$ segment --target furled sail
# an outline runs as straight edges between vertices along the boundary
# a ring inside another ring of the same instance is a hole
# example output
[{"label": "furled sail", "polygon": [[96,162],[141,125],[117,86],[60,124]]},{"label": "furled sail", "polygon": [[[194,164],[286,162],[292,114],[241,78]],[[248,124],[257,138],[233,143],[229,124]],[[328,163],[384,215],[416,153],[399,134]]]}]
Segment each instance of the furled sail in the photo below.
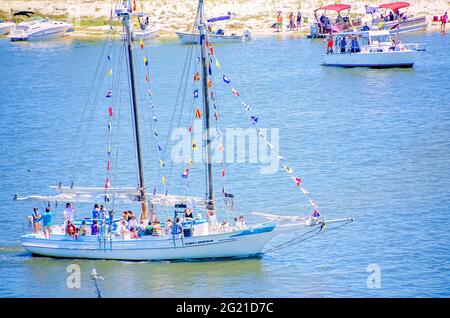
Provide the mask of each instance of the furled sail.
[{"label": "furled sail", "polygon": [[[73,187],[51,186],[49,187],[58,193],[55,195],[40,195],[22,196],[16,195],[14,199],[18,201],[33,201],[56,202],[88,203],[97,202],[103,202],[105,198],[105,189],[98,187]],[[197,197],[166,194],[154,194],[149,196],[149,200],[151,204],[162,206],[169,206],[173,207],[176,204],[182,203],[200,208],[206,208],[207,202],[204,198]],[[118,203],[135,203],[140,201],[140,190],[133,187],[125,187],[123,188],[109,188],[108,192],[112,201],[113,198]]]}]

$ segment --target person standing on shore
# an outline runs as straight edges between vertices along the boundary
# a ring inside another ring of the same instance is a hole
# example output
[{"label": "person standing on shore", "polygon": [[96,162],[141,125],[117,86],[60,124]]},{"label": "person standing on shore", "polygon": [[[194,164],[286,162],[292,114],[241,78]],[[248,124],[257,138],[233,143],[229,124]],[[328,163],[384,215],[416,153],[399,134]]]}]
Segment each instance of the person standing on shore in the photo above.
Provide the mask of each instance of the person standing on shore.
[{"label": "person standing on shore", "polygon": [[297,30],[301,30],[302,26],[302,15],[300,11],[298,11],[297,16]]},{"label": "person standing on shore", "polygon": [[295,16],[293,12],[291,12],[289,16],[289,29],[290,31],[294,31],[296,28],[295,21],[295,19],[296,21]]},{"label": "person standing on shore", "polygon": [[278,11],[277,14],[277,32],[282,32],[283,20],[282,12],[280,11]]},{"label": "person standing on shore", "polygon": [[444,33],[445,33],[446,24],[448,20],[448,15],[446,11],[443,16],[441,18],[441,32]]}]

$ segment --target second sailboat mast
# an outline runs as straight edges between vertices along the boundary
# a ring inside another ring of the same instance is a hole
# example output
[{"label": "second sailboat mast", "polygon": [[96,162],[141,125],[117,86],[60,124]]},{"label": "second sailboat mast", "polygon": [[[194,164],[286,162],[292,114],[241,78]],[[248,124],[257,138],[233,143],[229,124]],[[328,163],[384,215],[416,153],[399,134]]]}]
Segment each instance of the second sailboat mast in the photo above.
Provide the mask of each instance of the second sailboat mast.
[{"label": "second sailboat mast", "polygon": [[206,134],[206,172],[207,190],[206,194],[208,202],[208,209],[214,210],[214,186],[213,173],[212,152],[211,147],[210,124],[210,110],[209,101],[208,78],[207,54],[206,37],[206,27],[203,20],[203,10],[204,4],[203,0],[199,0],[199,20],[200,44],[201,48],[202,78],[204,109],[204,122]]}]

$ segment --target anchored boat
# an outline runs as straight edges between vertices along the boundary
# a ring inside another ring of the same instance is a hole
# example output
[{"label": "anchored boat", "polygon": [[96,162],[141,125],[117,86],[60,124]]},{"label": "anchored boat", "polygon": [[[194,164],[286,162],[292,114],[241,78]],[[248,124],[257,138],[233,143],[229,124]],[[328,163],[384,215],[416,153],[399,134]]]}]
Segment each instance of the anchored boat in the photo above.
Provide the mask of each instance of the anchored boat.
[{"label": "anchored boat", "polygon": [[412,67],[424,49],[422,44],[414,43],[409,43],[403,44],[392,38],[388,30],[368,31],[340,33],[335,35],[333,43],[333,49],[325,54],[323,58],[323,65],[329,66],[350,67],[368,67],[379,68],[402,67]]},{"label": "anchored boat", "polygon": [[[56,21],[49,19],[44,19],[40,17],[33,17],[33,18],[15,25],[10,32],[8,38],[12,41],[25,41],[44,40],[51,39],[59,37],[66,35],[68,30],[72,27],[72,24],[60,21]],[[14,14],[15,16],[22,15],[29,17],[34,12],[28,11],[21,11]]]},{"label": "anchored boat", "polygon": [[[260,223],[247,225],[243,217],[236,217],[236,224],[231,225],[225,221],[217,222],[217,213],[234,213],[234,196],[223,186],[221,193],[224,208],[220,212],[219,197],[215,191],[214,164],[212,160],[212,129],[219,119],[212,74],[213,70],[212,60],[216,60],[216,70],[220,70],[203,18],[203,0],[199,0],[197,25],[199,31],[198,56],[193,55],[193,45],[188,56],[196,71],[193,75],[193,111],[196,121],[202,125],[202,131],[206,137],[203,146],[205,161],[201,166],[205,173],[206,194],[202,197],[169,194],[163,159],[159,159],[159,172],[162,184],[154,187],[153,191],[147,191],[144,175],[144,155],[142,146],[140,109],[138,105],[138,75],[143,73],[135,68],[134,58],[142,54],[146,85],[150,85],[147,59],[143,41],[139,40],[139,46],[134,48],[131,39],[130,19],[134,15],[130,1],[124,1],[116,7],[115,14],[125,27],[127,41],[121,41],[119,51],[125,54],[128,85],[128,97],[120,100],[120,85],[111,81],[111,88],[106,92],[105,103],[110,104],[107,108],[109,139],[107,150],[106,179],[104,187],[79,187],[73,183],[69,186],[58,185],[53,187],[54,195],[16,196],[16,201],[44,201],[49,209],[53,204],[69,202],[80,204],[102,202],[105,208],[101,214],[97,209],[91,217],[75,220],[66,215],[66,222],[61,226],[53,226],[53,232],[48,235],[38,232],[21,236],[21,245],[32,254],[54,257],[126,260],[180,260],[260,256],[267,243],[278,234],[285,233],[295,234],[305,228],[318,234],[322,233],[328,223],[345,225],[353,219],[348,219],[325,221],[319,214],[317,204],[301,183],[301,177],[292,176],[294,170],[285,164],[284,168],[297,187],[307,196],[315,212],[304,217],[290,217],[263,213],[258,216],[266,218]],[[111,132],[121,101],[129,99],[131,106],[132,130],[136,163],[137,187],[115,187],[117,172],[111,167],[115,161],[112,141],[114,137]],[[115,205],[138,205],[140,209],[139,226],[132,216],[126,228],[125,218],[117,218]],[[158,157],[163,156],[156,127],[157,119],[154,106],[150,101],[151,125]],[[106,48],[105,68],[109,77],[113,78],[112,66],[118,66],[111,61],[114,43]],[[174,216],[163,225],[159,220],[161,213],[159,209],[167,209]],[[192,159],[181,175],[181,180],[188,180]],[[146,224],[151,228],[151,233],[141,232]],[[223,75],[224,86],[230,84],[230,79]],[[250,116],[253,125],[257,125],[258,117]],[[231,88],[232,95],[240,96],[236,89]],[[124,76],[117,75],[116,80],[120,81]],[[148,99],[153,95],[148,87]],[[189,208],[197,213],[194,218]],[[222,166],[221,177],[226,174]],[[203,104],[201,109],[197,108],[198,103]],[[91,231],[85,229],[91,225]],[[193,140],[192,147],[197,147]],[[159,186],[163,190],[158,193]],[[191,132],[191,125],[187,131]]]},{"label": "anchored boat", "polygon": [[[410,3],[406,2],[393,2],[380,5],[379,8],[384,9],[384,18],[388,17],[388,21],[384,21],[383,28],[388,30],[392,33],[400,33],[413,32],[422,30],[426,30],[428,26],[428,22],[425,16],[415,16],[407,14],[407,12],[402,12],[399,10],[410,7]],[[390,14],[386,13],[389,11],[393,12]]]},{"label": "anchored boat", "polygon": [[[355,18],[351,19],[350,14],[351,5],[343,4],[332,4],[330,5],[322,6],[314,11],[315,22],[311,24],[310,29],[310,35],[307,37],[314,38],[322,38],[331,33],[340,32],[350,31],[361,26],[361,18]],[[337,16],[333,20],[328,16],[328,12],[336,12]],[[340,12],[344,12],[347,11],[346,15],[342,16]]]},{"label": "anchored boat", "polygon": [[[226,34],[224,28],[219,28],[214,32],[212,29],[212,23],[220,21],[226,21],[231,18],[230,14],[225,16],[222,16],[211,18],[207,20],[208,23],[207,30],[209,41],[212,43],[228,43],[248,41],[252,40],[251,34],[249,30],[245,30],[240,34],[233,33],[229,34]],[[195,31],[196,32],[175,32],[182,44],[195,44],[199,43],[200,37],[200,33]]]}]

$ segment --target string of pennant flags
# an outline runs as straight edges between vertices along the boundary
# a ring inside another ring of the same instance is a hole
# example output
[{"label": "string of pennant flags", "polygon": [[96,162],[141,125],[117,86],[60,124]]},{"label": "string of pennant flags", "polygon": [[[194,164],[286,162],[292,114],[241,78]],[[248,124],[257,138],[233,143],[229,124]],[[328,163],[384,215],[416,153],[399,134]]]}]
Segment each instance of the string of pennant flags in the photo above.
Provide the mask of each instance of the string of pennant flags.
[{"label": "string of pennant flags", "polygon": [[112,134],[113,114],[112,91],[112,78],[113,74],[112,61],[112,43],[108,43],[109,47],[107,58],[107,67],[108,71],[107,71],[109,87],[110,87],[106,95],[106,99],[108,100],[107,105],[107,114],[108,118],[107,122],[108,134],[107,157],[106,170],[106,178],[104,187],[105,189],[105,195],[104,199],[105,203],[110,202],[110,194],[109,190],[111,185],[111,175],[110,177],[111,171],[112,147]]},{"label": "string of pennant flags", "polygon": [[[159,172],[160,170],[161,181],[163,188],[163,192],[167,193],[167,179],[164,173],[165,164],[163,158],[162,160],[162,155],[163,149],[160,145],[159,134],[157,129],[157,125],[158,119],[156,115],[155,108],[152,98],[152,93],[150,79],[149,64],[149,60],[146,54],[145,54],[143,38],[139,38],[139,46],[141,50],[142,55],[142,59],[145,70],[145,82],[147,86],[147,94],[149,98],[149,103],[152,120],[151,118],[151,124],[153,136],[156,145],[156,149],[158,154]],[[156,193],[156,188],[154,188],[153,192]]]},{"label": "string of pennant flags", "polygon": [[[255,126],[259,137],[264,140],[270,149],[274,149],[274,147],[267,139],[260,128],[258,127],[260,120],[258,116],[254,114],[253,107],[242,99],[241,94],[233,85],[230,77],[223,73],[219,60],[214,54],[214,50],[210,42],[206,39],[206,44],[208,51],[208,75],[207,84],[210,95],[209,95],[214,110],[213,114],[216,128],[216,138],[218,141],[218,151],[224,152],[223,137],[218,127],[219,113],[217,108],[214,90],[214,83],[212,77],[212,65],[214,64],[216,69],[222,71],[222,82],[228,87],[230,92],[238,99],[241,105],[246,112],[250,123]],[[199,98],[199,92],[200,72],[196,70],[193,77],[195,85],[193,93],[194,107],[194,112],[187,131],[191,134],[191,144],[194,151],[198,149],[198,145],[194,138],[192,126],[194,120],[202,120],[203,114],[201,109],[196,105]],[[294,173],[294,169],[290,167],[286,160],[283,156],[279,155],[277,157],[284,170],[307,198],[311,206],[317,211],[318,205],[310,193],[302,184],[302,178]],[[150,98],[150,107],[152,119],[152,128],[157,148],[159,165],[161,176],[161,182],[166,193],[167,191],[167,179],[164,174],[163,169],[166,165],[162,159],[162,148],[159,143],[159,135],[156,128],[157,118],[152,100]],[[111,155],[112,149],[112,128],[113,110],[112,103],[109,103],[107,108],[108,114],[108,129],[109,133],[107,153],[107,174],[105,184],[105,201],[109,201],[108,189],[110,188]],[[149,62],[148,58],[145,54],[143,41],[140,38],[139,43],[143,58],[142,58],[145,69],[145,81],[148,86],[148,96],[151,97],[152,93],[150,87]],[[181,178],[185,179],[189,177],[193,162],[191,158],[188,166],[184,168],[181,174]],[[226,174],[224,167],[223,162],[220,162],[221,168],[221,175],[224,179]],[[112,98],[113,92],[111,88],[106,93],[106,99]],[[108,67],[108,76],[112,78],[113,72],[112,67]],[[108,56],[108,61],[111,62],[111,52]],[[198,56],[195,62],[200,63],[200,59]],[[225,194],[224,187],[221,191]]]},{"label": "string of pennant flags", "polygon": [[[259,117],[255,115],[252,111],[252,106],[244,101],[241,97],[240,92],[234,87],[233,87],[231,79],[227,75],[222,72],[222,81],[230,90],[231,94],[233,94],[239,101],[244,110],[248,113],[248,117],[251,124],[255,126],[258,134],[260,138],[262,138],[270,149],[274,149],[274,147],[266,138],[261,130],[258,126],[259,122]],[[294,183],[302,192],[307,198],[309,203],[316,212],[317,212],[319,206],[316,201],[311,194],[302,184],[302,178],[294,173],[294,169],[290,167],[286,160],[283,156],[279,155],[278,154],[277,158],[282,164],[284,171],[290,176]],[[214,51],[212,45],[209,41],[206,41],[206,44],[209,49],[209,56],[210,60],[209,65],[209,75],[211,75],[211,65],[214,57],[216,69],[222,71],[221,66],[218,58],[214,55]],[[222,170],[222,174],[224,177],[224,170]]]}]

